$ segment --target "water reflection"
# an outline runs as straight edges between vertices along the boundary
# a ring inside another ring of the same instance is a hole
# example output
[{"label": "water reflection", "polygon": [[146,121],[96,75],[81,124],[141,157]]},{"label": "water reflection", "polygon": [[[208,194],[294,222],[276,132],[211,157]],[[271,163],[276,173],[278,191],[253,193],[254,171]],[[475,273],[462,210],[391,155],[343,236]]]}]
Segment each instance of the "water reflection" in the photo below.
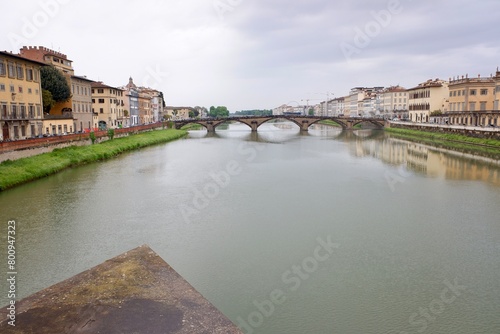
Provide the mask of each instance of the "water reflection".
[{"label": "water reflection", "polygon": [[189,131],[189,138],[211,138],[238,139],[250,142],[263,143],[283,143],[299,139],[303,137],[323,137],[327,139],[345,142],[351,155],[357,157],[374,157],[390,165],[399,166],[404,166],[410,171],[429,176],[457,180],[481,181],[500,186],[500,161],[486,157],[404,140],[392,137],[380,130],[363,129],[355,130],[345,130],[341,128],[318,124],[311,126],[308,132],[301,132],[298,126],[291,122],[264,123],[257,132],[252,132],[247,125],[237,123],[218,129],[213,134],[206,131]]}]

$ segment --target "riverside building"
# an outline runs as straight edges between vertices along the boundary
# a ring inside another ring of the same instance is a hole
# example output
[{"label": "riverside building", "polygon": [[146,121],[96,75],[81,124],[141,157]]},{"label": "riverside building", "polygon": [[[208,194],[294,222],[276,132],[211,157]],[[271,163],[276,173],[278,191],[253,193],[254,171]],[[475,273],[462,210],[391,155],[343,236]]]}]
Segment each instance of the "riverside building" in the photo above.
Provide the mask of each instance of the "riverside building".
[{"label": "riverside building", "polygon": [[41,82],[40,79],[40,69],[44,64],[40,62],[27,59],[11,53],[0,51],[0,141],[23,139],[43,135]]}]

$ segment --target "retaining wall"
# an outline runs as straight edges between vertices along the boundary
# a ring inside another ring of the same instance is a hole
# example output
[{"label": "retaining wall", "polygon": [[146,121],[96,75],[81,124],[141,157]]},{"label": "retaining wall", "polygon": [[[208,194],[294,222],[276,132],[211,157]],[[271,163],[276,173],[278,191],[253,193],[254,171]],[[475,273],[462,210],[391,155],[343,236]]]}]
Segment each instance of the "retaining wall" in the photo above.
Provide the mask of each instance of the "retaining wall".
[{"label": "retaining wall", "polygon": [[471,137],[489,139],[500,139],[500,128],[496,127],[474,127],[470,126],[448,125],[427,124],[423,123],[392,122],[387,122],[386,127],[407,129],[441,133],[459,134]]}]

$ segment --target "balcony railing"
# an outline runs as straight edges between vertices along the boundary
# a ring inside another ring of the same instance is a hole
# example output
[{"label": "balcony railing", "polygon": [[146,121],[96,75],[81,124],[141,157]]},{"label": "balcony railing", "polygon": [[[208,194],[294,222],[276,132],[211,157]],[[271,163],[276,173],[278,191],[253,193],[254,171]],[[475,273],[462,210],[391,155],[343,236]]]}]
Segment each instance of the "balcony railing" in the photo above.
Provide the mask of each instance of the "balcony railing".
[{"label": "balcony railing", "polygon": [[24,112],[10,112],[6,113],[1,113],[0,115],[0,119],[3,120],[26,120],[34,118],[34,117],[31,116]]}]

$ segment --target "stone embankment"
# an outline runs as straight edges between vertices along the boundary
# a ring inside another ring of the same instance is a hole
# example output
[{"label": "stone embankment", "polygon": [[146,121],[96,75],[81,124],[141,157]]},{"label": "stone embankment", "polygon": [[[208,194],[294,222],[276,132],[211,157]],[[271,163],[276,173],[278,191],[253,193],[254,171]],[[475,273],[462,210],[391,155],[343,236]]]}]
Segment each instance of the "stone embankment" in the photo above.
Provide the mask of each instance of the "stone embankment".
[{"label": "stone embankment", "polygon": [[386,127],[395,128],[424,131],[429,132],[434,132],[446,134],[457,134],[464,135],[470,137],[486,139],[500,139],[500,128],[487,126],[484,127],[478,126],[448,125],[436,124],[419,123],[401,122],[386,122]]}]

